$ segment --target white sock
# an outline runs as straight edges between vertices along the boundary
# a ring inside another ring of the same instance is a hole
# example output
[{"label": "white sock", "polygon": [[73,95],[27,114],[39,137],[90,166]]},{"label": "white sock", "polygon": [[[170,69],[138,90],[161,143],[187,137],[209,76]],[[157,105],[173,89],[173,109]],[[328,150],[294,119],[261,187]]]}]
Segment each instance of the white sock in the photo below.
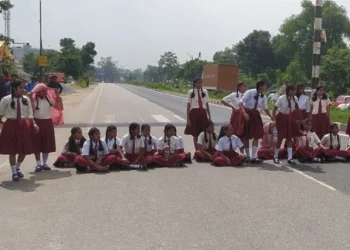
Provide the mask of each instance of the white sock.
[{"label": "white sock", "polygon": [[250,153],[249,148],[245,148],[245,152],[247,157],[250,157]]},{"label": "white sock", "polygon": [[292,160],[293,158],[293,149],[291,148],[287,148],[288,158],[288,160]]},{"label": "white sock", "polygon": [[279,148],[275,148],[274,153],[274,157],[275,159],[278,158],[279,154],[279,150],[281,150]]},{"label": "white sock", "polygon": [[12,167],[11,165],[12,174],[17,174],[17,165],[13,165]]},{"label": "white sock", "polygon": [[345,159],[344,157],[336,156],[335,159],[337,160],[341,160],[341,161]]},{"label": "white sock", "polygon": [[256,159],[257,158],[257,154],[258,148],[253,146],[252,149],[252,160]]},{"label": "white sock", "polygon": [[43,165],[46,165],[47,163],[48,158],[49,154],[47,153],[42,153]]},{"label": "white sock", "polygon": [[314,157],[312,161],[314,162],[318,162],[319,160],[319,158],[315,157],[315,159]]},{"label": "white sock", "polygon": [[36,163],[37,166],[41,166],[41,160],[37,160]]},{"label": "white sock", "polygon": [[21,162],[18,162],[16,166],[17,173],[18,172],[20,172],[20,168]]}]

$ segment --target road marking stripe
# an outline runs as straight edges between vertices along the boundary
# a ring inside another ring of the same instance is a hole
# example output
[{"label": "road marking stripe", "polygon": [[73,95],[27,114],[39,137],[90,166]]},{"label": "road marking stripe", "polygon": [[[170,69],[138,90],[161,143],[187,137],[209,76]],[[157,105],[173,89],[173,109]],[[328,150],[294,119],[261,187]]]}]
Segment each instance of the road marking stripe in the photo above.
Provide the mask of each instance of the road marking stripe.
[{"label": "road marking stripe", "polygon": [[171,122],[171,121],[162,115],[151,115],[153,118],[159,122],[165,123],[166,122]]},{"label": "road marking stripe", "polygon": [[112,123],[116,122],[116,115],[114,114],[110,114],[112,115],[105,115],[104,118],[104,122],[107,123]]},{"label": "road marking stripe", "polygon": [[144,122],[144,119],[140,118],[140,121],[143,122]]},{"label": "road marking stripe", "polygon": [[173,115],[174,117],[182,121],[186,122],[186,120],[181,117],[177,115]]},{"label": "road marking stripe", "polygon": [[10,163],[7,161],[5,162],[0,165],[0,169],[1,169],[8,165]]},{"label": "road marking stripe", "polygon": [[[90,125],[94,124],[96,117],[96,115],[99,104],[103,89],[103,84],[99,85],[95,88],[100,87],[100,89],[96,100],[95,101],[94,109],[93,109],[91,118],[89,122]],[[85,131],[86,134],[90,129],[88,126]]]}]

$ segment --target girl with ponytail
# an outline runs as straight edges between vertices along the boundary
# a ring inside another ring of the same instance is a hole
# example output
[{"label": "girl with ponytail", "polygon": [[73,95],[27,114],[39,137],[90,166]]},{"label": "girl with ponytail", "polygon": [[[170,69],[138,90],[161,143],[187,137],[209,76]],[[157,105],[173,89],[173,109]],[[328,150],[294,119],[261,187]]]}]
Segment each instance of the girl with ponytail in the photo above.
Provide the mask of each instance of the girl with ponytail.
[{"label": "girl with ponytail", "polygon": [[321,138],[326,134],[329,132],[330,120],[330,109],[331,103],[328,96],[325,91],[324,87],[320,86],[316,86],[316,91],[313,95],[311,99],[310,115],[312,124],[312,128],[315,132],[319,138]]},{"label": "girl with ponytail", "polygon": [[157,151],[157,139],[153,136],[151,134],[151,128],[149,124],[143,124],[141,127],[142,138],[144,141],[145,148],[144,152],[144,156],[145,164],[150,165],[153,163],[154,163],[154,159],[153,159]]},{"label": "girl with ponytail", "polygon": [[215,147],[217,143],[217,136],[215,132],[214,131],[214,123],[210,120],[206,125],[206,130],[199,135],[197,145],[198,143],[198,149],[195,153],[195,158],[197,162],[211,162],[214,158],[216,151]]},{"label": "girl with ponytail", "polygon": [[305,93],[305,85],[303,84],[297,84],[296,96],[298,99],[298,104],[300,112],[300,119],[303,120],[307,119],[309,115],[308,115],[310,111],[310,98]]}]

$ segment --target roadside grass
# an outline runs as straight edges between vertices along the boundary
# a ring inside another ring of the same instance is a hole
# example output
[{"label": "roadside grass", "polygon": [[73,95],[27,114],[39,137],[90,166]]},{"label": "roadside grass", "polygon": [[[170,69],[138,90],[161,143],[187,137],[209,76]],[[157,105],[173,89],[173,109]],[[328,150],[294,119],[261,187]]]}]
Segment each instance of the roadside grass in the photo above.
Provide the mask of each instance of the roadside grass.
[{"label": "roadside grass", "polygon": [[[81,88],[85,88],[89,87],[87,85],[87,81],[82,78],[80,78],[76,81],[75,85],[76,85]],[[90,86],[96,83],[91,81],[90,82]]]},{"label": "roadside grass", "polygon": [[[140,82],[125,82],[128,84],[145,87],[148,88],[157,90],[182,94],[186,94],[190,90],[192,86],[189,84],[184,83],[174,84],[162,83]],[[346,124],[348,120],[350,114],[349,110],[343,110],[343,111],[335,108],[331,108],[331,121]],[[220,100],[230,93],[226,92],[218,92],[210,91],[209,95],[211,99]],[[272,110],[274,106],[274,104],[270,102],[269,103],[268,105],[270,110]]]}]

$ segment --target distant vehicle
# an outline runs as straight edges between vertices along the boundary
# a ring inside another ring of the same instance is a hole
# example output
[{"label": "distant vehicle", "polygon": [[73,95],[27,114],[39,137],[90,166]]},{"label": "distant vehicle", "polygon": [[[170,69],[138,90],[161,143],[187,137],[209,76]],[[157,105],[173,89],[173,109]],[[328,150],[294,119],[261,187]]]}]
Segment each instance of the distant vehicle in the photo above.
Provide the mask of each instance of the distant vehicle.
[{"label": "distant vehicle", "polygon": [[205,65],[203,71],[202,75],[203,83],[203,87],[210,90],[229,92],[236,91],[237,86],[238,82],[238,66],[230,64],[211,64],[209,65]]},{"label": "distant vehicle", "polygon": [[337,107],[342,104],[346,104],[350,102],[350,96],[341,95],[340,97],[339,95],[333,103],[334,106]]}]

